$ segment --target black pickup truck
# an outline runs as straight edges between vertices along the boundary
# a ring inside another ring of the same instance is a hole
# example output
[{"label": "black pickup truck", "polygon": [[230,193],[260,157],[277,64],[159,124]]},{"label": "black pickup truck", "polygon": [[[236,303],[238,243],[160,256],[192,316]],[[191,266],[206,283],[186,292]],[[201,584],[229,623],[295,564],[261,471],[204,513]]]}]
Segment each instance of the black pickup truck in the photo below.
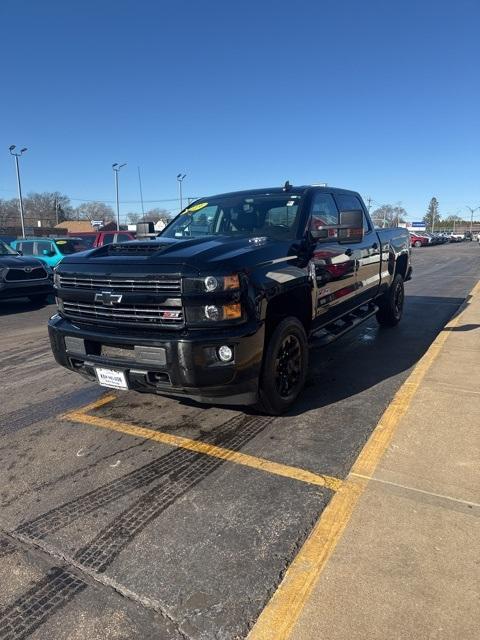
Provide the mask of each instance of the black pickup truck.
[{"label": "black pickup truck", "polygon": [[155,240],[115,244],[66,257],[56,269],[55,278],[58,312],[48,323],[54,357],[60,364],[108,387],[192,398],[206,403],[254,404],[269,414],[280,414],[294,402],[303,387],[307,373],[309,341],[328,342],[375,314],[381,325],[394,326],[401,319],[404,296],[404,281],[411,277],[409,234],[402,228],[375,230],[360,195],[352,191],[316,186],[293,187],[287,182],[284,187],[236,192],[199,199],[181,212]]}]

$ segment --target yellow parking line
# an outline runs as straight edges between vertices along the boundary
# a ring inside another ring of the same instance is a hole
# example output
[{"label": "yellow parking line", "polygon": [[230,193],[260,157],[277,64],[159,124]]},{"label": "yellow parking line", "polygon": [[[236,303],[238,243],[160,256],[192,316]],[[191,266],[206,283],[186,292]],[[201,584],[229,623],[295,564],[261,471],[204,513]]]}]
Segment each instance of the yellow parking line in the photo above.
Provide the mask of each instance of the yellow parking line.
[{"label": "yellow parking line", "polygon": [[86,413],[93,410],[101,407],[115,400],[118,397],[114,394],[110,393],[103,396],[97,400],[84,406],[79,409],[74,412],[76,413]]},{"label": "yellow parking line", "polygon": [[439,354],[450,334],[448,330],[458,324],[461,316],[461,310],[467,306],[471,295],[480,294],[480,283],[477,283],[459,312],[439,334],[396,394],[377,425],[353,466],[349,475],[326,507],[306,541],[286,572],[281,583],[248,635],[248,640],[287,640],[290,635],[313,589],[343,533],[362,494],[368,483],[368,477],[372,476],[378,463],[389,444],[400,421],[405,414],[418,388],[432,364]]},{"label": "yellow parking line", "polygon": [[63,418],[77,422],[91,425],[127,434],[138,438],[147,439],[171,446],[185,449],[221,459],[237,464],[285,477],[337,491],[342,484],[341,480],[334,477],[316,474],[299,468],[289,466],[203,442],[150,429],[96,416],[92,416],[84,413],[86,407],[79,411],[75,411],[65,414]]}]

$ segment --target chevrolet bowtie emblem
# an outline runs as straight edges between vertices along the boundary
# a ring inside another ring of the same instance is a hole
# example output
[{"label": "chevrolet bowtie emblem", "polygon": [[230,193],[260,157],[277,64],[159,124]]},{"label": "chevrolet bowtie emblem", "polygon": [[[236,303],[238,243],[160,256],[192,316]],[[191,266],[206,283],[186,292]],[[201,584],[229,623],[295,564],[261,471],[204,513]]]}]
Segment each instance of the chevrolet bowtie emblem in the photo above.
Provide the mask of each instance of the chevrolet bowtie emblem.
[{"label": "chevrolet bowtie emblem", "polygon": [[95,294],[95,301],[107,306],[111,306],[121,303],[122,299],[122,294],[114,294],[109,291],[104,291]]}]

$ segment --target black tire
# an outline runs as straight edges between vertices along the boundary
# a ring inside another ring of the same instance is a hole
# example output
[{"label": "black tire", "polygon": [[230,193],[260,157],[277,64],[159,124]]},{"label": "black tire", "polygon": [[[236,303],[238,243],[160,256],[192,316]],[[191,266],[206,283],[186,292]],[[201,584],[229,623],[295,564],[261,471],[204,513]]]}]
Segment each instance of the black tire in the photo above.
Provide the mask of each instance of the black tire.
[{"label": "black tire", "polygon": [[414,246],[418,248],[422,246],[422,243],[421,242],[417,240],[417,241],[414,242]]},{"label": "black tire", "polygon": [[46,304],[48,301],[48,293],[47,295],[43,294],[37,294],[33,295],[29,295],[28,297],[31,302],[35,304]]},{"label": "black tire", "polygon": [[397,273],[389,289],[379,301],[379,309],[376,315],[377,320],[380,325],[392,327],[397,325],[402,318],[404,302],[404,284],[403,277]]},{"label": "black tire", "polygon": [[285,412],[297,399],[304,386],[308,367],[308,343],[305,330],[301,322],[296,317],[288,317],[280,322],[276,327],[270,337],[264,353],[259,392],[259,410],[270,415],[279,415]]}]

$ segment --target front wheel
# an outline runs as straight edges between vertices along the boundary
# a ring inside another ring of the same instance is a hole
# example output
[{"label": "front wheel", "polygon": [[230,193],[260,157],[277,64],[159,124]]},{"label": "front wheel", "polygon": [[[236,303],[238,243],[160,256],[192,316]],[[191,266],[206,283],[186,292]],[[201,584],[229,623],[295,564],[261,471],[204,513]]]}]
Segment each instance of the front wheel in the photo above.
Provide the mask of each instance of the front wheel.
[{"label": "front wheel", "polygon": [[418,240],[414,242],[414,246],[418,248],[422,246],[422,245],[421,241],[418,241]]},{"label": "front wheel", "polygon": [[296,317],[288,317],[280,322],[271,335],[264,354],[263,367],[260,380],[259,399],[259,409],[270,415],[279,415],[287,410],[296,400],[304,386],[307,373],[308,361],[308,344],[305,330],[301,322]]},{"label": "front wheel", "polygon": [[378,323],[383,326],[396,326],[400,321],[403,313],[404,299],[404,284],[403,277],[397,273],[389,289],[382,297],[379,301],[379,309],[376,315]]}]

